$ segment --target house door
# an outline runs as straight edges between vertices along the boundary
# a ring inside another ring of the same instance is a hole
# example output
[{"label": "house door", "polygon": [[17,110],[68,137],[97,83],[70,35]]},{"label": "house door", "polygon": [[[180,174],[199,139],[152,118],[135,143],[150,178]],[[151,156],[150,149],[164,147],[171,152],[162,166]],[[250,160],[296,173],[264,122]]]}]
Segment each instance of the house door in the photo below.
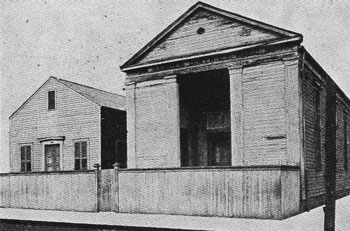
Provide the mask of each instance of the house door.
[{"label": "house door", "polygon": [[45,171],[59,171],[60,167],[60,144],[53,144],[49,145],[45,145]]}]

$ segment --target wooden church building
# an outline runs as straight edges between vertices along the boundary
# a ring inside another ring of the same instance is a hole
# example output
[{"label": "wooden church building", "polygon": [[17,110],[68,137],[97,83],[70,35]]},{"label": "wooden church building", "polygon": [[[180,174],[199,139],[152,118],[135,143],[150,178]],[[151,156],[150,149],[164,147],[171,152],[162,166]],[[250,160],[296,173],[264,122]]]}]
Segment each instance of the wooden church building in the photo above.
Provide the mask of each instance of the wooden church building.
[{"label": "wooden church building", "polygon": [[350,193],[349,144],[350,100],[301,44],[303,39],[302,35],[229,12],[198,2],[120,67],[126,74],[127,142],[127,154],[128,170],[120,170],[120,184],[128,186],[119,188],[120,212],[153,213],[282,219],[324,204],[326,160],[336,159],[336,185],[338,198]]},{"label": "wooden church building", "polygon": [[120,166],[126,167],[126,124],[125,97],[69,81],[51,77],[10,116],[10,162],[11,172],[39,172],[89,170],[94,169],[94,164],[98,164],[104,169],[113,168],[113,164],[119,162]]}]

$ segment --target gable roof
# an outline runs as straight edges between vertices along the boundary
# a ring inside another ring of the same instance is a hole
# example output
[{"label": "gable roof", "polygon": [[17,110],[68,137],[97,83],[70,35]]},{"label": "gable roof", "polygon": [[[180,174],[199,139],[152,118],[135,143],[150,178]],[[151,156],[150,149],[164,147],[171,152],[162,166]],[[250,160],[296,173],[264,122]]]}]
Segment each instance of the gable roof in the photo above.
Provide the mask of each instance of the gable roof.
[{"label": "gable roof", "polygon": [[52,76],[44,82],[18,109],[14,112],[13,112],[9,118],[10,119],[28,103],[50,80],[55,80],[69,88],[79,94],[85,98],[101,107],[106,107],[115,109],[120,110],[125,110],[126,101],[124,96],[109,92],[73,82],[67,80],[61,79]]},{"label": "gable roof", "polygon": [[294,32],[277,27],[252,19],[230,12],[229,12],[201,2],[198,2],[193,6],[170,25],[140,50],[120,67],[122,71],[126,71],[144,67],[156,65],[162,63],[167,63],[182,60],[225,53],[232,52],[236,50],[241,50],[246,48],[249,46],[244,46],[233,49],[229,49],[218,51],[213,52],[200,55],[191,55],[184,57],[174,59],[172,58],[168,60],[163,60],[163,62],[153,62],[142,64],[137,62],[151,52],[158,45],[163,41],[172,33],[177,30],[180,26],[192,16],[199,11],[202,10],[233,20],[238,21],[246,25],[262,30],[270,32],[276,34],[280,35],[281,39],[278,43],[291,41],[295,41],[302,42],[302,35]]},{"label": "gable roof", "polygon": [[92,87],[80,84],[66,80],[62,79],[57,79],[57,80],[73,90],[91,101],[102,107],[106,107],[121,110],[125,110],[126,101],[124,96],[94,88]]}]

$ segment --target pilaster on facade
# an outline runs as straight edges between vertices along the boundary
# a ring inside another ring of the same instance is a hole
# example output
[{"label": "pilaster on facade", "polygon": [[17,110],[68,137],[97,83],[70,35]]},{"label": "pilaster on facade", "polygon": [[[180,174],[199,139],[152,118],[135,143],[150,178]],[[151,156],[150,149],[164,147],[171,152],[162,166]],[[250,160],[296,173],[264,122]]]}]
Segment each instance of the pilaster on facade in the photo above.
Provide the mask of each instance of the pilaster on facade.
[{"label": "pilaster on facade", "polygon": [[243,125],[243,90],[242,86],[243,76],[243,67],[239,65],[233,66],[229,68],[230,84],[230,90],[231,126],[231,133],[232,161],[232,166],[244,166],[244,155],[243,146],[244,142]]}]

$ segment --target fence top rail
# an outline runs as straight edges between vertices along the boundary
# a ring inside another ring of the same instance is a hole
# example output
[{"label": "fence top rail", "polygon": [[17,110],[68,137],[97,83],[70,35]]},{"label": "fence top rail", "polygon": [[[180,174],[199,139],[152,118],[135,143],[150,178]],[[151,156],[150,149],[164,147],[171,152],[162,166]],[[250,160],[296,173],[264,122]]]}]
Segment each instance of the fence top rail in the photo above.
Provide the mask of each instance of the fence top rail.
[{"label": "fence top rail", "polygon": [[80,170],[78,171],[53,171],[47,172],[49,171],[27,172],[18,172],[4,173],[0,173],[0,177],[3,176],[19,176],[17,175],[24,176],[41,175],[56,175],[73,174],[90,174],[95,172],[95,170],[86,170],[80,171]]},{"label": "fence top rail", "polygon": [[282,171],[296,171],[300,170],[300,166],[275,165],[256,165],[254,166],[201,166],[199,167],[195,166],[191,167],[171,168],[151,168],[125,169],[118,169],[118,172],[138,172],[159,171],[269,171],[273,170]]}]

